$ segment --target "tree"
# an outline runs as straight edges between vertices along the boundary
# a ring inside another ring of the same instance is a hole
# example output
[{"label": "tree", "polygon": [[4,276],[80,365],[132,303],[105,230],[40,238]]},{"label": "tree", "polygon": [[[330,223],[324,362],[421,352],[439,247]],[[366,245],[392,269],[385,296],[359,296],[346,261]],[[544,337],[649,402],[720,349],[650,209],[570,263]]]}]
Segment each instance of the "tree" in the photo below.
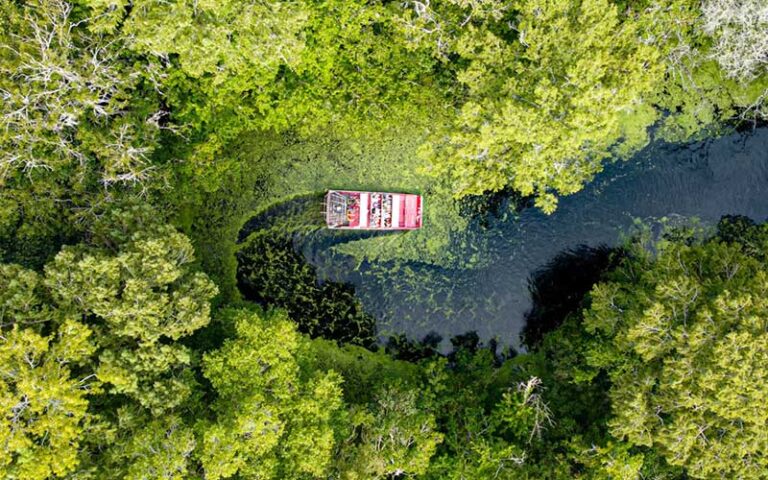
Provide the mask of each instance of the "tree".
[{"label": "tree", "polygon": [[71,3],[61,0],[21,4],[3,1],[3,26],[8,42],[1,51],[0,64],[3,79],[0,88],[4,99],[1,118],[3,160],[0,164],[0,181],[6,182],[15,177],[37,178],[46,172],[67,172],[88,181],[90,172],[85,171],[90,156],[98,158],[97,179],[101,184],[133,183],[145,180],[152,169],[148,164],[148,156],[153,147],[157,124],[140,115],[148,113],[135,108],[146,101],[127,92],[138,87],[141,81],[120,63],[117,41],[89,34],[80,24],[88,24],[90,19],[77,16]]},{"label": "tree", "polygon": [[438,445],[442,440],[442,436],[437,430],[434,415],[427,409],[422,397],[415,389],[398,386],[385,386],[380,389],[373,402],[366,410],[360,410],[353,422],[353,433],[340,448],[337,459],[340,478],[347,480],[378,479],[419,476],[426,472]]},{"label": "tree", "polygon": [[739,0],[735,1],[717,0],[706,0],[702,6],[704,32],[716,40],[711,53],[729,77],[745,81],[754,80],[757,76],[768,73],[768,34],[768,4],[760,0]]},{"label": "tree", "polygon": [[39,296],[40,278],[33,272],[11,265],[0,265],[0,318],[2,332],[0,337],[0,442],[4,446],[0,451],[0,475],[10,479],[44,478],[67,475],[78,466],[81,436],[92,419],[88,411],[89,402],[87,397],[99,383],[81,369],[95,349],[90,328],[73,318],[64,319],[55,333],[48,335],[41,334],[40,324],[52,321],[56,315],[43,305]]},{"label": "tree", "polygon": [[0,409],[3,413],[0,425],[0,437],[3,447],[0,457],[0,471],[4,478],[44,478],[67,475],[78,465],[80,440],[87,420],[89,377],[78,378],[71,372],[70,363],[82,362],[94,347],[88,341],[89,328],[75,322],[68,322],[57,337],[44,337],[30,329],[16,327],[5,332],[0,340],[0,364],[2,368],[2,380],[0,384]]},{"label": "tree", "polygon": [[605,370],[611,379],[610,395],[613,417],[609,422],[611,434],[634,445],[651,447],[661,453],[670,464],[684,467],[690,476],[697,478],[729,477],[738,478],[766,478],[767,464],[763,453],[768,437],[768,415],[763,407],[768,399],[765,364],[768,359],[768,337],[766,333],[768,278],[766,266],[768,246],[768,228],[752,226],[748,244],[720,242],[717,238],[702,243],[680,240],[663,242],[655,259],[641,253],[625,263],[611,278],[593,288],[591,305],[584,315],[584,328],[595,337],[586,353],[586,363],[598,372]]},{"label": "tree", "polygon": [[155,418],[149,418],[146,414],[123,408],[118,411],[119,428],[114,446],[110,448],[106,458],[98,464],[100,477],[117,477],[132,480],[155,479],[181,480],[192,478],[192,456],[197,444],[193,429],[185,424],[184,420],[174,413]]},{"label": "tree", "polygon": [[517,381],[515,377],[528,375],[526,371],[510,373],[512,362],[499,368],[490,349],[459,348],[452,356],[450,365],[445,359],[434,360],[425,365],[430,399],[426,407],[435,414],[439,431],[444,438],[424,477],[438,479],[496,478],[500,479],[533,478],[573,478],[561,476],[560,456],[551,451],[542,463],[536,461],[533,454],[546,431],[553,426],[551,414],[542,394],[543,386],[539,378],[532,377]]},{"label": "tree", "polygon": [[453,42],[452,53],[462,59],[457,78],[467,91],[455,124],[443,139],[437,138],[428,154],[433,160],[435,173],[452,179],[455,195],[461,196],[499,190],[510,186],[524,195],[536,195],[536,204],[549,213],[555,209],[556,195],[576,192],[602,168],[602,161],[616,152],[633,151],[647,141],[646,129],[657,117],[652,108],[643,98],[657,87],[664,73],[657,50],[641,41],[635,23],[621,20],[616,7],[603,0],[583,0],[574,2],[535,0],[515,3],[505,9],[490,9],[490,14],[479,8],[465,14],[464,27]]},{"label": "tree", "polygon": [[[768,77],[736,78],[718,63],[716,49],[711,35],[719,35],[714,30],[709,35],[704,25],[710,23],[702,11],[702,2],[695,0],[655,0],[649,7],[637,14],[637,24],[643,38],[655,45],[664,61],[666,71],[665,80],[647,100],[666,113],[655,134],[664,140],[678,142],[715,133],[722,129],[723,123],[737,119],[758,119],[765,116],[765,93],[768,88]],[[732,8],[745,3],[731,2]],[[743,57],[748,57],[745,51]]]},{"label": "tree", "polygon": [[233,477],[266,479],[317,478],[326,476],[329,470],[335,443],[335,427],[340,421],[343,403],[339,376],[333,372],[316,372],[306,363],[307,341],[299,335],[293,323],[280,311],[264,313],[241,310],[231,310],[224,313],[227,321],[234,322],[236,337],[226,341],[220,349],[204,355],[203,372],[213,386],[218,397],[213,406],[216,416],[215,422],[203,424],[201,460],[207,478],[216,479]]},{"label": "tree", "polygon": [[[193,351],[179,342],[209,322],[209,303],[217,290],[204,274],[189,269],[194,255],[189,240],[172,228],[154,223],[137,231],[128,225],[142,222],[141,211],[126,213],[113,212],[109,227],[102,225],[92,231],[92,241],[105,244],[66,246],[40,274],[15,265],[0,264],[0,408],[5,412],[0,420],[0,436],[6,446],[0,454],[0,469],[7,478],[45,478],[78,472],[82,476],[120,472],[127,478],[184,478],[195,444],[193,433],[173,410],[189,400],[196,383],[192,369]],[[125,228],[136,232],[126,235]]]},{"label": "tree", "polygon": [[98,20],[93,26],[99,31],[120,32],[132,52],[157,60],[166,66],[161,84],[165,100],[172,110],[171,118],[190,140],[192,151],[184,151],[185,161],[179,168],[187,180],[195,181],[206,191],[215,191],[232,166],[232,160],[221,155],[223,148],[245,132],[258,130],[285,133],[316,134],[320,129],[332,127],[340,132],[361,129],[361,119],[375,118],[387,123],[392,115],[407,117],[404,111],[431,114],[423,107],[435,98],[434,90],[420,87],[419,81],[429,75],[435,62],[428,54],[416,55],[397,27],[397,6],[377,1],[303,1],[285,2],[266,0],[243,3],[239,1],[169,1],[145,0],[129,2],[123,1],[81,0]]},{"label": "tree", "polygon": [[121,38],[92,34],[86,29],[91,20],[71,3],[63,0],[40,0],[25,2],[2,0],[0,4],[0,33],[3,39],[0,55],[0,186],[3,190],[0,237],[8,256],[36,267],[45,262],[64,241],[72,239],[83,228],[73,221],[126,191],[132,193],[150,190],[161,169],[151,159],[158,141],[162,113],[153,89],[156,71],[155,64],[125,61]]},{"label": "tree", "polygon": [[[172,105],[174,119],[192,135],[203,135],[207,141],[191,160],[202,165],[189,165],[190,170],[199,172],[223,144],[245,129],[254,128],[262,118],[269,115],[275,109],[276,97],[275,86],[280,84],[281,71],[295,67],[305,46],[301,31],[306,23],[308,14],[303,2],[260,1],[243,3],[235,0],[198,2],[142,0],[132,3],[132,8],[121,11],[126,18],[119,18],[105,28],[120,28],[131,49],[140,53],[173,62],[163,83],[168,103]],[[102,2],[90,1],[97,13],[110,8]]]},{"label": "tree", "polygon": [[189,265],[194,259],[192,246],[188,238],[166,225],[137,232],[115,252],[81,246],[64,248],[45,269],[45,282],[57,307],[68,314],[87,318],[95,330],[99,360],[96,373],[100,380],[107,384],[111,393],[124,394],[157,413],[177,407],[190,395],[194,382],[189,367],[192,361],[191,351],[177,341],[208,324],[210,317],[210,301],[218,290],[203,273],[190,271]]}]

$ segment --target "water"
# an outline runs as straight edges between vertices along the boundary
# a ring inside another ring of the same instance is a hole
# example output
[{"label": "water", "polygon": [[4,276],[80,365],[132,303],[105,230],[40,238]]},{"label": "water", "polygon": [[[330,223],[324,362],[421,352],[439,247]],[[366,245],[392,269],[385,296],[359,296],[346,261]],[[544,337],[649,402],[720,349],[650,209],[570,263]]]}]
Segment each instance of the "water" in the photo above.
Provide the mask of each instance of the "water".
[{"label": "water", "polygon": [[581,192],[561,199],[558,210],[548,217],[536,209],[526,209],[519,217],[500,222],[487,232],[490,260],[488,267],[474,270],[449,270],[421,264],[391,265],[364,264],[355,270],[350,263],[340,266],[338,257],[314,256],[309,260],[316,263],[336,262],[333,272],[320,268],[328,279],[353,283],[366,311],[376,316],[381,337],[402,333],[416,341],[433,332],[444,338],[442,346],[447,347],[449,338],[473,330],[484,340],[494,338],[502,344],[520,348],[520,335],[532,303],[528,285],[531,275],[551,261],[558,253],[581,246],[616,245],[637,219],[651,224],[663,218],[696,217],[705,223],[714,223],[724,214],[743,214],[761,222],[768,217],[768,128],[685,145],[658,143],[651,145],[627,161],[610,165]]}]

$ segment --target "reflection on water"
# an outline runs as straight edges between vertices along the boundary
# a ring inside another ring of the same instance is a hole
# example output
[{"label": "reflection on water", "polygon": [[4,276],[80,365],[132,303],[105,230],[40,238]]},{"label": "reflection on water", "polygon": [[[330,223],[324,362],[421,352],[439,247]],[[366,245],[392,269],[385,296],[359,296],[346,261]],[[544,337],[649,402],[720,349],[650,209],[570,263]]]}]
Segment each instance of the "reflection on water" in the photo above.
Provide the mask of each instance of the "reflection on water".
[{"label": "reflection on water", "polygon": [[448,338],[473,330],[485,341],[495,338],[503,345],[518,347],[526,312],[532,308],[528,286],[531,275],[562,252],[582,246],[616,245],[637,219],[651,223],[665,217],[697,217],[704,222],[714,223],[724,214],[743,214],[762,222],[768,215],[768,127],[754,131],[686,145],[657,143],[647,148],[628,161],[608,166],[587,188],[577,194],[561,199],[558,210],[549,217],[534,209],[527,209],[519,216],[499,223],[486,232],[491,260],[487,268],[472,270],[452,270],[419,264],[394,265],[364,264],[358,268],[348,259],[344,261],[326,249],[304,248],[309,261],[319,266],[325,279],[352,282],[366,310],[377,318],[380,336],[403,334],[416,340],[434,332],[443,338],[443,347],[449,347]]}]

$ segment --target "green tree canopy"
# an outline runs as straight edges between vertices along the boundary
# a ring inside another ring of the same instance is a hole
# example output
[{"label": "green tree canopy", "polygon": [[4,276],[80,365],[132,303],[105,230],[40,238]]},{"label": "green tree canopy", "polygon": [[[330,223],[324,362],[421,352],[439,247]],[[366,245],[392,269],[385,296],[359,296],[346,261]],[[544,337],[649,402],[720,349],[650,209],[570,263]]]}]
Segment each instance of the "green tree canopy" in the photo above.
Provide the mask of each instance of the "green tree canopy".
[{"label": "green tree canopy", "polygon": [[151,188],[164,171],[152,158],[160,136],[162,112],[153,86],[158,72],[154,63],[133,62],[124,58],[123,37],[93,34],[87,28],[91,20],[71,3],[63,0],[43,0],[24,2],[1,0],[0,5],[0,35],[4,39],[0,48],[0,188],[3,194],[0,203],[0,245],[13,260],[36,266],[41,264],[83,226],[72,221],[95,211],[124,191],[141,192]]},{"label": "green tree canopy", "polygon": [[[192,271],[193,251],[189,240],[169,226],[155,226],[126,237],[112,236],[112,248],[83,245],[65,247],[39,274],[16,265],[0,265],[0,408],[3,412],[0,434],[6,446],[0,454],[0,469],[6,478],[45,478],[65,475],[78,468],[91,472],[108,467],[120,469],[127,459],[133,465],[124,473],[131,478],[157,477],[162,472],[181,473],[194,446],[193,434],[170,412],[188,399],[196,385],[192,371],[193,352],[179,341],[209,323],[210,301],[217,289],[202,273]],[[167,446],[154,449],[146,440],[160,431],[167,431]],[[103,462],[95,462],[88,450],[93,445],[106,452]],[[152,422],[147,413],[170,415],[167,422]]]},{"label": "green tree canopy", "polygon": [[339,477],[345,480],[384,479],[395,477],[417,477],[423,475],[427,470],[439,444],[442,440],[442,434],[437,431],[435,416],[430,412],[424,395],[414,388],[406,388],[396,385],[386,385],[380,387],[371,404],[365,409],[358,409],[352,420],[352,433],[340,447],[336,460]]},{"label": "green tree canopy", "polygon": [[65,247],[45,269],[45,282],[57,307],[71,315],[84,316],[93,326],[99,346],[97,376],[108,385],[110,392],[129,396],[145,407],[158,412],[178,406],[189,396],[194,381],[188,368],[192,360],[191,351],[177,341],[209,323],[210,301],[218,290],[203,273],[190,271],[189,265],[194,259],[192,246],[188,238],[169,227],[160,227],[153,231],[139,231],[116,252],[84,247]]},{"label": "green tree canopy", "polygon": [[[84,363],[95,348],[90,338],[92,332],[88,327],[72,319],[60,326],[57,335],[43,336],[32,328],[25,328],[17,324],[3,331],[0,342],[0,442],[4,446],[0,451],[0,476],[10,479],[23,479],[61,477],[76,469],[85,427],[89,420],[87,395],[93,383],[92,376],[73,372],[73,366]],[[15,319],[4,315],[4,321]],[[0,287],[6,286],[4,277]]]},{"label": "green tree canopy", "polygon": [[[88,411],[88,394],[98,387],[98,383],[84,366],[95,350],[92,330],[74,317],[62,317],[44,301],[41,276],[16,265],[0,264],[0,413],[0,442],[4,446],[0,451],[0,476],[11,479],[44,478],[67,475],[77,467],[83,433],[93,418]],[[55,333],[48,334],[45,327],[52,322],[58,325]]]},{"label": "green tree canopy", "polygon": [[205,355],[202,369],[219,396],[212,407],[216,414],[215,422],[204,425],[201,458],[206,478],[216,479],[233,477],[266,479],[317,478],[328,475],[335,443],[335,427],[341,419],[343,402],[340,377],[333,372],[315,372],[304,361],[308,341],[299,335],[294,324],[280,311],[261,313],[238,310],[225,312],[235,327],[236,335],[216,351]]},{"label": "green tree canopy", "polygon": [[388,2],[353,0],[306,1],[219,1],[155,0],[127,1],[81,0],[95,19],[91,28],[101,32],[120,32],[131,51],[148,59],[157,59],[166,66],[160,83],[174,123],[192,142],[192,151],[184,153],[186,161],[181,167],[186,179],[200,182],[204,189],[215,190],[232,163],[220,155],[223,147],[245,132],[257,130],[282,132],[316,133],[321,128],[333,127],[339,131],[359,129],[363,119],[375,118],[387,123],[394,117],[403,118],[424,115],[426,105],[438,107],[436,89],[421,88],[422,79],[431,75],[435,61],[426,51],[416,55],[418,45],[408,42],[398,24],[399,6]]},{"label": "green tree canopy", "polygon": [[[452,52],[461,58],[457,79],[465,86],[467,94],[455,123],[445,140],[435,139],[436,150],[432,152],[436,174],[451,177],[457,196],[494,191],[510,186],[524,195],[535,195],[539,206],[549,213],[556,207],[556,195],[576,192],[601,169],[601,162],[613,153],[616,144],[624,142],[623,149],[631,151],[647,142],[645,130],[656,118],[652,108],[643,99],[662,79],[664,72],[656,49],[642,40],[635,24],[622,21],[616,7],[605,0],[583,0],[568,2],[553,0],[518,1],[495,9],[465,9],[465,27],[459,30],[452,45]],[[441,18],[439,10],[430,16]]]},{"label": "green tree canopy", "polygon": [[656,448],[670,464],[683,466],[693,478],[765,478],[768,467],[764,453],[768,440],[768,391],[765,365],[768,360],[768,270],[766,266],[768,247],[768,228],[750,227],[749,243],[726,243],[716,239],[703,243],[675,241],[662,242],[654,259],[642,255],[626,262],[611,278],[593,289],[591,306],[584,314],[584,328],[595,337],[586,354],[587,364],[593,368],[606,371],[611,379],[610,395],[613,417],[609,422],[611,434],[632,444]]},{"label": "green tree canopy", "polygon": [[[760,31],[758,22],[751,27],[732,25],[729,20],[716,13],[718,6],[731,5],[731,13],[738,8],[746,9],[742,19],[749,18],[752,12],[750,2],[704,2],[697,0],[655,0],[646,8],[637,12],[635,19],[642,38],[654,44],[665,65],[665,81],[646,99],[666,114],[660,120],[656,135],[668,141],[682,141],[718,132],[728,121],[765,118],[765,93],[768,89],[768,76],[739,77],[727,64],[739,59],[746,64],[755,65],[754,53],[761,48],[759,43],[752,48],[744,41],[733,43],[730,34],[738,32],[736,37],[749,38],[753,29]],[[723,53],[723,47],[729,57],[721,67],[717,60]],[[728,40],[717,35],[722,29],[730,31]]]},{"label": "green tree canopy", "polygon": [[194,478],[193,452],[197,446],[197,441],[192,427],[188,426],[178,414],[167,414],[153,418],[142,412],[137,412],[129,408],[123,408],[118,411],[118,427],[115,431],[115,442],[102,460],[98,462],[96,478],[117,477],[131,480],[156,479],[180,480]]},{"label": "green tree canopy", "polygon": [[533,478],[557,478],[560,459],[557,455],[552,455],[540,464],[531,460],[531,452],[538,446],[544,433],[554,426],[549,408],[544,399],[542,381],[536,377],[527,377],[528,371],[513,371],[509,368],[499,368],[490,349],[458,348],[449,364],[445,359],[431,360],[424,366],[429,383],[430,400],[428,406],[436,416],[438,428],[444,438],[424,477],[434,479],[496,478],[501,479]]}]

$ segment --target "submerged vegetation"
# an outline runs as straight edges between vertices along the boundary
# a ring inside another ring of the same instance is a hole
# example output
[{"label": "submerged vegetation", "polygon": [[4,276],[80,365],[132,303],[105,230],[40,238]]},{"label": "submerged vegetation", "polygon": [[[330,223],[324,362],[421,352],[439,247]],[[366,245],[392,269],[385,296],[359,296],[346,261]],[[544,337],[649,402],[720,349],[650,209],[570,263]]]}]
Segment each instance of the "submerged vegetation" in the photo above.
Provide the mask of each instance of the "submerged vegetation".
[{"label": "submerged vegetation", "polygon": [[[297,238],[311,233],[345,269],[366,264],[381,283],[430,300],[443,311],[450,295],[431,282],[444,271],[465,272],[488,263],[494,222],[525,206],[552,213],[561,197],[581,190],[609,161],[626,158],[655,138],[679,142],[721,134],[734,126],[763,121],[768,113],[768,9],[761,0],[445,0],[392,2],[372,0],[0,0],[0,476],[10,479],[89,478],[168,479],[608,479],[767,478],[768,227],[737,217],[724,218],[715,232],[676,228],[650,244],[643,238],[628,242],[622,251],[582,250],[533,278],[536,307],[529,315],[528,352],[516,354],[469,333],[453,339],[450,354],[439,347],[440,338],[412,339],[379,330],[350,285],[319,280]],[[424,229],[406,234],[321,236],[318,192],[337,187],[420,192],[425,200]],[[475,309],[492,309],[494,302],[478,293]],[[389,274],[396,269],[409,281],[395,285]],[[419,322],[417,310],[403,322]],[[393,335],[385,348],[376,340]]]},{"label": "submerged vegetation", "polygon": [[244,298],[262,304],[286,309],[291,318],[296,319],[299,330],[311,336],[370,346],[375,343],[375,319],[363,312],[360,302],[354,297],[354,289],[348,285],[330,282],[319,285],[315,269],[306,262],[300,253],[296,252],[292,240],[273,230],[267,230],[251,234],[238,252],[238,284]]}]

